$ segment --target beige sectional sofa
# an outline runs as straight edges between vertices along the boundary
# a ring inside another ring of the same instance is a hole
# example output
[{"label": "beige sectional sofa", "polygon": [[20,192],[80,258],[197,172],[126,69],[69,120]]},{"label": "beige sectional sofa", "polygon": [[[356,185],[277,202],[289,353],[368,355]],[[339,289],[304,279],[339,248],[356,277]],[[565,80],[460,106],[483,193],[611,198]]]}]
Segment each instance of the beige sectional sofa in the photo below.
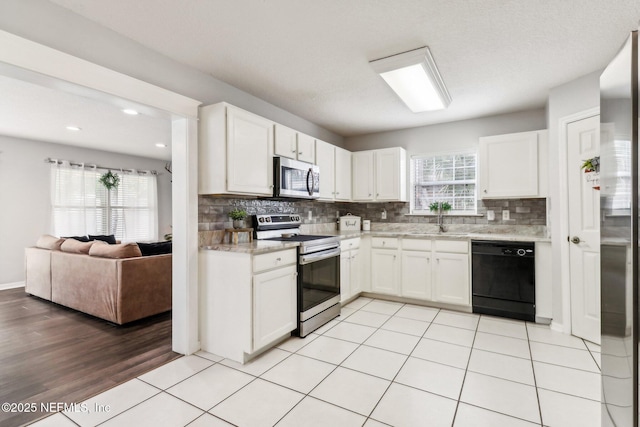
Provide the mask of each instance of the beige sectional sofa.
[{"label": "beige sectional sofa", "polygon": [[119,325],[171,310],[172,254],[140,256],[140,251],[132,244],[121,246],[128,253],[126,258],[113,258],[103,255],[109,251],[113,252],[120,249],[114,245],[101,244],[99,250],[92,250],[91,254],[63,251],[55,245],[37,245],[42,247],[33,247],[25,249],[25,289],[28,293],[109,321]]}]

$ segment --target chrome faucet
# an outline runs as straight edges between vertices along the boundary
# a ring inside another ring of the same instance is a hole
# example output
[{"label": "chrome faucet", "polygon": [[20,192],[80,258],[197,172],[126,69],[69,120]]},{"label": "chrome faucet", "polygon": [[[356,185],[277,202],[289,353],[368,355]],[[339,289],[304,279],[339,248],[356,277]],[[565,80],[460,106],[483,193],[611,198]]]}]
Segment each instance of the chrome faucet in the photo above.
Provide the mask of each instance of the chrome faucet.
[{"label": "chrome faucet", "polygon": [[438,202],[438,207],[437,224],[440,232],[442,233],[447,231],[447,230],[443,223],[443,211],[442,202]]}]

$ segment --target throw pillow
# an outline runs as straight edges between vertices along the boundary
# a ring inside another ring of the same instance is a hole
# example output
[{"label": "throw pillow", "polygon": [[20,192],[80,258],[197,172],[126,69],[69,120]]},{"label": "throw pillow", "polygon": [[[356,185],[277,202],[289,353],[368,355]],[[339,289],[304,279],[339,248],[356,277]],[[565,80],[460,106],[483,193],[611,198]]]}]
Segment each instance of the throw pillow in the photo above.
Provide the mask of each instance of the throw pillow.
[{"label": "throw pillow", "polygon": [[140,249],[143,256],[147,256],[164,254],[168,254],[172,253],[172,244],[171,240],[166,242],[142,243],[141,242],[137,243]]},{"label": "throw pillow", "polygon": [[60,249],[64,252],[82,254],[88,254],[95,241],[90,241],[84,242],[76,240],[73,238],[68,238],[63,242]]},{"label": "throw pillow", "polygon": [[117,243],[114,235],[112,234],[110,235],[89,235],[89,240],[94,240],[103,241],[109,244],[115,244]]},{"label": "throw pillow", "polygon": [[63,237],[66,239],[74,239],[81,242],[88,242],[90,241],[89,237],[85,236],[70,236],[68,237]]},{"label": "throw pillow", "polygon": [[137,243],[112,244],[108,244],[105,242],[97,242],[94,242],[89,251],[89,255],[98,257],[119,259],[126,258],[141,257],[142,255]]},{"label": "throw pillow", "polygon": [[61,245],[65,240],[64,238],[60,238],[49,235],[42,235],[36,243],[36,247],[44,249],[55,250],[60,250]]}]

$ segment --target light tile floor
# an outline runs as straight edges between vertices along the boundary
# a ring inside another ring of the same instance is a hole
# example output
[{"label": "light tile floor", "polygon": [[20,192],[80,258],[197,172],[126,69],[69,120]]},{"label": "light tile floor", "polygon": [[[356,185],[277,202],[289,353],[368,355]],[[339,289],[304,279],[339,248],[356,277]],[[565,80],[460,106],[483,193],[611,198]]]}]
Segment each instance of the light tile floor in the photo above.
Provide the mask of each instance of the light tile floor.
[{"label": "light tile floor", "polygon": [[[469,314],[360,297],[344,308],[341,316],[305,339],[291,338],[245,366],[204,352],[181,358],[86,401],[87,411],[58,413],[33,425],[38,427],[55,426],[230,426],[386,426],[523,427],[530,426],[587,427],[600,425],[600,347],[577,338],[552,331],[546,326],[482,315]],[[109,405],[109,411],[98,411],[96,405]]]}]

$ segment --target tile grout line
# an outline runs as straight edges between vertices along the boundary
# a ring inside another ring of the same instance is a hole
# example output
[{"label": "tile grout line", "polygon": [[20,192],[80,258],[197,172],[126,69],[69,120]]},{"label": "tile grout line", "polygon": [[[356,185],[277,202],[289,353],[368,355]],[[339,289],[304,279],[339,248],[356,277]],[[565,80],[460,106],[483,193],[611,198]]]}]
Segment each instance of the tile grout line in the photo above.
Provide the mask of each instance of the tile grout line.
[{"label": "tile grout line", "polygon": [[531,347],[531,342],[529,338],[529,328],[525,325],[525,329],[527,336],[527,343],[528,345],[532,371],[535,391],[540,419],[540,426],[544,426],[544,424],[542,412],[540,399],[539,392],[537,384],[536,374],[532,352]]},{"label": "tile grout line", "polygon": [[478,330],[482,316],[481,314],[478,319],[474,333],[474,335],[466,365],[462,383],[460,389],[457,400],[453,418],[452,421],[452,427],[455,423],[455,421],[460,405],[461,398],[469,368],[470,360],[473,352],[475,341],[477,336]]}]

